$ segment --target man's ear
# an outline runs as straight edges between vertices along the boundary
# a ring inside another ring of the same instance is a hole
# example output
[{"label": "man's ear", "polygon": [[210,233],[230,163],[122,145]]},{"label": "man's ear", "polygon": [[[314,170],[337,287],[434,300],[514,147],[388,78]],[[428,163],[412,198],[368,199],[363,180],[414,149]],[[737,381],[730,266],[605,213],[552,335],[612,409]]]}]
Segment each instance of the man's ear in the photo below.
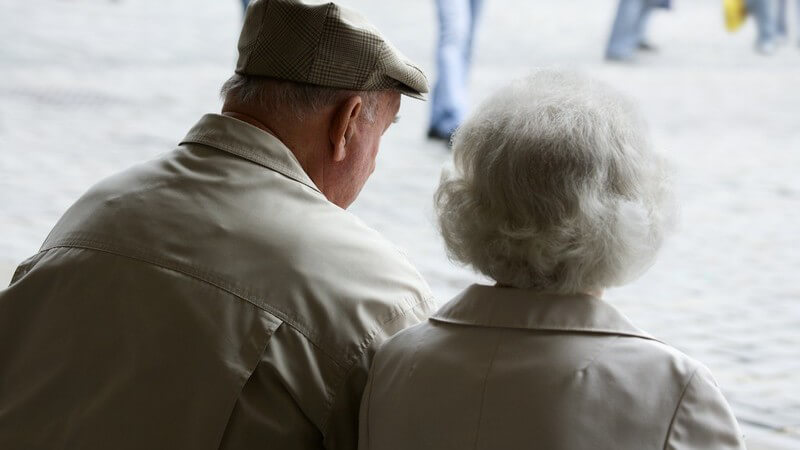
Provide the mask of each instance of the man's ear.
[{"label": "man's ear", "polygon": [[333,151],[332,158],[333,162],[340,162],[344,160],[347,155],[346,146],[354,132],[362,109],[363,102],[361,96],[355,95],[342,101],[336,108],[331,119],[330,136]]}]

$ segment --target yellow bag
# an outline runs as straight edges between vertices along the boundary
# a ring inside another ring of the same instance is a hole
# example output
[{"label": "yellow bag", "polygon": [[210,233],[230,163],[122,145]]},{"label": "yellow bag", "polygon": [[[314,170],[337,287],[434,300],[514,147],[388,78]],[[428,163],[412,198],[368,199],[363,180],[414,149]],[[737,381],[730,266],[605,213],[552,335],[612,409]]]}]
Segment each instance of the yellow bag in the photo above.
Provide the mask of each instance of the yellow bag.
[{"label": "yellow bag", "polygon": [[723,0],[723,5],[725,20],[725,24],[728,31],[733,32],[739,29],[745,21],[747,15],[746,0]]}]

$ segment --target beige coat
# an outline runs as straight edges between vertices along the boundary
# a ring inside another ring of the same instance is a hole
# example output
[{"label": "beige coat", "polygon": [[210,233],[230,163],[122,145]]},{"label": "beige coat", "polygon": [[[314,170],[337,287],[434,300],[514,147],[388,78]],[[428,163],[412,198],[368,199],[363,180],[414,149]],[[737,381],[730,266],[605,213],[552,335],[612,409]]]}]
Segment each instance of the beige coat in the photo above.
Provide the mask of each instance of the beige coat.
[{"label": "beige coat", "polygon": [[735,418],[708,370],[701,364],[639,330],[609,304],[589,296],[550,296],[513,289],[474,285],[446,305],[427,322],[400,333],[386,343],[376,355],[362,403],[359,450],[419,450],[612,449],[616,450],[677,449],[717,450],[745,448]]},{"label": "beige coat", "polygon": [[9,288],[0,292],[0,449],[255,449],[351,449],[356,448],[358,408],[374,348],[390,335],[428,316],[432,298],[424,281],[400,252],[352,215],[327,201],[305,174],[291,152],[274,137],[244,122],[218,115],[207,115],[195,126],[176,150],[100,182],[81,198],[59,221],[38,253],[19,267]]}]

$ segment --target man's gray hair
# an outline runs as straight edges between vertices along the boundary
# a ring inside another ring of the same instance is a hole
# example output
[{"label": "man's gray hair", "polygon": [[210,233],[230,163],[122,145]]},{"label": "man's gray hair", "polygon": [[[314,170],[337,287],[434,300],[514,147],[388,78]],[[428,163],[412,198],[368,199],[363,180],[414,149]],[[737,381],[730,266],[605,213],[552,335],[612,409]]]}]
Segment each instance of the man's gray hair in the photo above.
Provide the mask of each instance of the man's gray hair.
[{"label": "man's gray hair", "polygon": [[282,112],[292,114],[301,121],[310,113],[335,104],[353,95],[358,95],[362,97],[362,118],[373,124],[376,118],[380,100],[380,91],[356,91],[337,89],[263,77],[235,74],[223,84],[220,94],[224,101],[232,100],[240,104],[251,105],[267,112]]},{"label": "man's gray hair", "polygon": [[651,264],[674,218],[674,209],[665,162],[651,150],[644,123],[630,102],[606,85],[567,71],[542,70],[514,83],[485,101],[454,136],[454,170],[445,170],[435,198],[440,228],[451,258],[470,265],[503,285],[557,293],[589,292],[624,283],[642,274]]}]

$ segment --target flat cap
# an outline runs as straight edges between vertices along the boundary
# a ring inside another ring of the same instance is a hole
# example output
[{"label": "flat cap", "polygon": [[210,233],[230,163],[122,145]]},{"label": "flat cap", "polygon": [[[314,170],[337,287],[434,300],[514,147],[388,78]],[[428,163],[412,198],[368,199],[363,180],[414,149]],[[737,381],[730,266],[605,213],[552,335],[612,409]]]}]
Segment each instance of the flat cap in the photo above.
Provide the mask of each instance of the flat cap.
[{"label": "flat cap", "polygon": [[236,70],[237,74],[268,77],[334,88],[363,91],[394,89],[414,98],[423,99],[428,90],[427,80],[422,70],[408,60],[383,37],[377,29],[358,13],[335,4],[296,0],[253,0],[248,7],[238,45],[239,55]]}]

